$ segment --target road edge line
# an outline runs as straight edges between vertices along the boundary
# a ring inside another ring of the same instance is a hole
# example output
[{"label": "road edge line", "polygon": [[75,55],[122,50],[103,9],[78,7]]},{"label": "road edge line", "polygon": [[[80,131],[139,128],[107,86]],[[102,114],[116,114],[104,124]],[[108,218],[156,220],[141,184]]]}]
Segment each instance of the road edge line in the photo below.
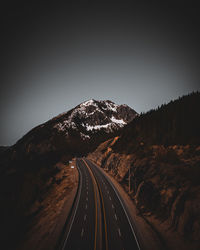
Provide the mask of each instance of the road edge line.
[{"label": "road edge line", "polygon": [[[64,241],[63,245],[61,249],[64,250],[65,247],[70,233],[74,219],[76,214],[80,199],[82,186],[82,176],[81,172],[77,163],[76,164],[79,174],[79,186],[77,190],[77,195],[74,200],[73,205],[72,205],[70,213],[73,211],[73,208],[76,202],[76,204],[75,211],[71,220],[71,221],[68,232],[67,231],[67,235]],[[66,222],[66,227],[67,225],[67,220]]]},{"label": "road edge line", "polygon": [[[104,175],[108,182],[110,183],[114,190],[120,202],[125,213],[127,218],[133,234],[137,244],[139,250],[141,250],[141,248],[135,233],[133,227],[132,223],[130,222],[132,221],[129,216],[126,208],[124,204],[121,199],[121,197],[115,187],[111,180],[105,175],[103,171],[101,171]],[[98,167],[93,161],[91,161],[94,165]]]}]

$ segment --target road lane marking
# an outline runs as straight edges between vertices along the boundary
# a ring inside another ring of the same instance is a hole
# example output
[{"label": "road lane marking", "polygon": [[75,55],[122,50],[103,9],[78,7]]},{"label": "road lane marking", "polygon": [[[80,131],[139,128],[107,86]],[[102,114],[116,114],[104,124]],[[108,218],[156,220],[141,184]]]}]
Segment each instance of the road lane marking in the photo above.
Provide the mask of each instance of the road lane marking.
[{"label": "road lane marking", "polygon": [[88,197],[86,197],[87,202],[88,201]]},{"label": "road lane marking", "polygon": [[96,188],[95,179],[91,170],[88,165],[84,159],[82,159],[82,160],[87,168],[88,168],[88,170],[91,176],[94,190],[95,207],[95,233],[94,246],[94,250],[96,250],[97,246],[96,247],[97,243],[97,225],[98,227],[97,222],[97,199]]},{"label": "road lane marking", "polygon": [[96,184],[98,185],[101,198],[102,202],[103,210],[104,218],[105,232],[105,236],[106,246],[106,250],[108,250],[108,243],[107,232],[107,228],[106,215],[104,201],[102,191],[100,187],[99,183]]},{"label": "road lane marking", "polygon": [[140,245],[138,241],[135,233],[131,222],[129,216],[123,203],[121,199],[121,197],[118,193],[118,191],[116,191],[116,189],[114,185],[110,179],[104,174],[105,177],[108,182],[113,189],[122,207],[124,211],[129,224],[133,234],[136,242],[137,244],[138,249],[141,250]]},{"label": "road lane marking", "polygon": [[111,197],[109,196],[110,201],[111,199]]},{"label": "road lane marking", "polygon": [[117,221],[117,215],[115,213],[115,218]]},{"label": "road lane marking", "polygon": [[88,207],[86,203],[85,209],[88,209],[86,208]]},{"label": "road lane marking", "polygon": [[114,205],[112,203],[112,207],[114,210]]},{"label": "road lane marking", "polygon": [[84,221],[86,221],[87,215],[85,213],[84,217]]},{"label": "road lane marking", "polygon": [[[108,250],[108,246],[107,231],[107,226],[106,219],[105,208],[103,198],[102,192],[99,184],[95,177],[94,173],[93,172],[89,166],[86,162],[85,160],[82,161],[86,163],[85,164],[88,168],[89,172],[90,171],[93,182],[94,187],[95,191],[94,194],[95,192],[95,199],[97,203],[96,196],[96,190],[98,193],[98,189],[101,197],[103,209],[104,218],[105,232],[105,236],[106,250]],[[97,227],[96,228],[95,226],[95,245],[94,250],[96,250],[96,241],[97,241],[96,237],[96,233]],[[97,222],[96,220],[96,227],[97,226]],[[94,185],[94,181],[95,183],[97,185]],[[97,210],[96,211],[96,216],[97,214]],[[97,205],[96,208],[97,209]],[[96,219],[97,220],[97,216]]]},{"label": "road lane marking", "polygon": [[120,237],[121,237],[121,233],[120,228],[118,228],[118,232]]},{"label": "road lane marking", "polygon": [[81,234],[81,238],[82,236],[83,238],[84,228],[82,228]]}]

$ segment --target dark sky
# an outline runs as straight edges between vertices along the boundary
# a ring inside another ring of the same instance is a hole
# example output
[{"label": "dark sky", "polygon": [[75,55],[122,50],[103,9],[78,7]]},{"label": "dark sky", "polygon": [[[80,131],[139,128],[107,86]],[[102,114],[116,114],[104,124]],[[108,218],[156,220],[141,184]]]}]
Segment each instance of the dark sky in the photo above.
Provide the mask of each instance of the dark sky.
[{"label": "dark sky", "polygon": [[182,95],[200,89],[199,82],[199,68],[200,64],[199,53],[200,40],[199,36],[200,10],[197,6],[187,6],[182,3],[169,5],[131,4],[123,0],[121,3],[97,1],[82,1],[82,4],[61,4],[57,3],[51,4],[42,4],[36,1],[16,2],[7,1],[7,5],[1,6],[1,13],[3,28],[1,35],[1,53],[2,65],[0,97],[0,113],[1,117],[0,134],[0,145],[11,145],[32,128],[88,99],[109,99],[119,104],[126,103],[138,112],[147,111]]}]

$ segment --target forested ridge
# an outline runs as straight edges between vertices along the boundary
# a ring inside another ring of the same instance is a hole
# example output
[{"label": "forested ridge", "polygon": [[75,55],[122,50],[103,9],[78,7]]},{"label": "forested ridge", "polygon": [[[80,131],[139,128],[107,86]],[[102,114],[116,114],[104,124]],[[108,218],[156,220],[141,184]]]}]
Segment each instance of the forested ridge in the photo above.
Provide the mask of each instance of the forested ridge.
[{"label": "forested ridge", "polygon": [[144,114],[142,114],[136,118],[124,129],[118,142],[113,149],[122,150],[125,146],[126,150],[129,146],[129,150],[134,149],[138,144],[153,145],[187,145],[185,144],[198,145],[200,142],[200,117],[199,113],[200,103],[200,92],[194,92],[190,94],[182,97],[167,104],[161,106],[154,110],[151,110]]}]

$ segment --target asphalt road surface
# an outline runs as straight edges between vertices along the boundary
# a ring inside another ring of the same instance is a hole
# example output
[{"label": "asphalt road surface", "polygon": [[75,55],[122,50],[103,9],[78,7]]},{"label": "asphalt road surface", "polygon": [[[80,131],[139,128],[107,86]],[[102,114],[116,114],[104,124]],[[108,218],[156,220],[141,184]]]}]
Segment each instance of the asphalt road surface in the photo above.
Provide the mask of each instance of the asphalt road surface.
[{"label": "asphalt road surface", "polygon": [[131,220],[125,205],[123,199],[115,188],[110,180],[102,172],[98,167],[86,158],[80,158],[76,160],[76,164],[79,171],[80,180],[79,181],[79,186],[76,198],[70,219],[66,229],[61,245],[61,250],[130,250],[136,250],[140,249],[134,230],[134,226]]}]

